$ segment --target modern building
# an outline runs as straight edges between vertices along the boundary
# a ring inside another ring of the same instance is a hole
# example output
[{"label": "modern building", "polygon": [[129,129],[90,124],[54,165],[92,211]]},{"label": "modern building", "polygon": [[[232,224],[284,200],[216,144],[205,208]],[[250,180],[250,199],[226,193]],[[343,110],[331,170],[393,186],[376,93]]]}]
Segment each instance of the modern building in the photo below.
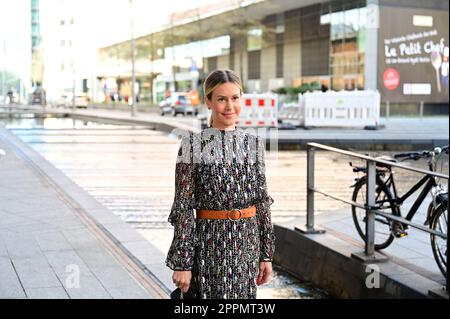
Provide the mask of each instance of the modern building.
[{"label": "modern building", "polygon": [[31,83],[32,87],[40,86],[42,83],[43,70],[42,51],[41,42],[40,19],[40,9],[39,0],[31,0],[31,46],[32,68],[32,76]]},{"label": "modern building", "polygon": [[90,30],[86,30],[86,26],[93,15],[98,14],[98,12],[91,12],[81,5],[77,1],[67,0],[61,0],[57,1],[49,0],[40,0],[41,12],[42,57],[44,66],[43,73],[43,86],[46,91],[48,100],[58,99],[63,95],[70,95],[74,93],[77,95],[87,95],[95,93],[95,88],[92,84],[96,82],[93,77],[97,55],[97,51],[92,44],[92,40],[96,35]]},{"label": "modern building", "polygon": [[31,4],[30,0],[6,0],[2,2],[2,15],[0,21],[0,96],[5,95],[7,91],[12,90],[15,96],[15,101],[20,102],[26,102],[30,90],[31,82],[32,59],[31,56]]},{"label": "modern building", "polygon": [[[209,72],[217,68],[232,68],[242,75],[246,92],[267,92],[283,87],[297,87],[303,84],[319,84],[323,89],[340,90],[371,89],[380,91],[383,103],[404,107],[424,104],[432,106],[438,112],[448,112],[448,0],[339,0],[331,1],[309,0],[255,0],[251,1],[222,1],[208,6],[173,14],[169,23],[158,31],[136,39],[137,52],[136,73],[141,97],[155,101],[161,100],[167,90],[182,91],[197,87]],[[130,87],[130,40],[100,49],[99,54],[100,67],[97,76],[107,90],[108,83],[113,85],[115,90],[122,91],[124,87]]]}]

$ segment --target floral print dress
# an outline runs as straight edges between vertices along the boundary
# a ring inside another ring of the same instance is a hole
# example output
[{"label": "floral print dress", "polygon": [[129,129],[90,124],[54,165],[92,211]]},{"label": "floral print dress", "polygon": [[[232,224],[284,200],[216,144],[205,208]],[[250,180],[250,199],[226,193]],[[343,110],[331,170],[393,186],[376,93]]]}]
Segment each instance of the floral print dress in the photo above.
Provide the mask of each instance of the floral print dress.
[{"label": "floral print dress", "polygon": [[[270,207],[274,200],[268,194],[266,182],[264,157],[265,147],[262,139],[253,134],[245,132],[240,128],[228,131],[209,127],[198,133],[190,133],[182,138],[177,159],[175,173],[175,196],[168,220],[174,227],[174,235],[166,260],[166,265],[173,270],[192,270],[192,278],[189,290],[198,299],[256,299],[256,280],[259,273],[259,261],[272,261],[275,237],[271,220]],[[256,216],[239,220],[195,219],[195,209],[221,210],[242,209],[255,204],[257,211]]]}]

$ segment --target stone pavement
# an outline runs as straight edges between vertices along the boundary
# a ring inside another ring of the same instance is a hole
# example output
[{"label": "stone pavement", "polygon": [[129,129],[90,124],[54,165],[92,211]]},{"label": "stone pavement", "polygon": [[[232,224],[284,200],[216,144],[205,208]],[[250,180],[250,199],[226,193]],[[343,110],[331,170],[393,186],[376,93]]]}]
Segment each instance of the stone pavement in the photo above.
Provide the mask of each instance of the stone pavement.
[{"label": "stone pavement", "polygon": [[[129,298],[166,298],[167,289],[161,289],[150,276],[142,275],[143,269],[148,271],[152,263],[161,263],[153,254],[151,245],[135,231],[100,205],[91,199],[66,178],[32,150],[0,126],[0,149],[6,150],[6,156],[0,157],[0,298]],[[65,183],[64,190],[73,195],[69,199],[51,180],[56,180],[61,186]],[[86,213],[85,207],[90,207],[89,214]],[[79,200],[78,205],[73,202],[74,198]],[[146,262],[148,267],[142,267]],[[141,267],[133,266],[138,263]],[[116,247],[126,248],[121,250]]]}]

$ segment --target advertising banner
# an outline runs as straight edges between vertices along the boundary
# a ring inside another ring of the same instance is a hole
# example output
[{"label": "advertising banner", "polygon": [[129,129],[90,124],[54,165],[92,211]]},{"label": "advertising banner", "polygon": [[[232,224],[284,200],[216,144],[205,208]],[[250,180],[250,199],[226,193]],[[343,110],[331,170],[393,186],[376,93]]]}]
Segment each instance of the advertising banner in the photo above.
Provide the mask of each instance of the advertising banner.
[{"label": "advertising banner", "polygon": [[449,65],[449,15],[447,11],[404,8],[381,6],[380,11],[380,21],[378,55],[378,89],[381,94],[382,101],[399,102],[412,102],[417,103],[421,101],[432,103],[448,103],[449,99],[448,87]]}]

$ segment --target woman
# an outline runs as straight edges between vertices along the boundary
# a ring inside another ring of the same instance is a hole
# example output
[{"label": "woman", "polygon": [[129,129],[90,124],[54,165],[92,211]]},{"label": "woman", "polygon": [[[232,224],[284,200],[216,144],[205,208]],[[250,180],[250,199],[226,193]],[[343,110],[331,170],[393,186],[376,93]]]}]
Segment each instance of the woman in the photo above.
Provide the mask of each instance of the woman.
[{"label": "woman", "polygon": [[275,238],[271,221],[270,206],[273,202],[272,197],[268,195],[265,175],[264,144],[257,136],[245,132],[235,125],[241,110],[242,85],[240,79],[232,70],[216,70],[207,77],[204,84],[205,104],[212,111],[209,123],[210,127],[182,138],[176,165],[175,184],[175,197],[168,220],[174,227],[174,236],[165,264],[174,271],[172,279],[175,284],[184,293],[188,291],[193,298],[210,299],[255,299],[257,286],[268,282],[271,273]]}]

